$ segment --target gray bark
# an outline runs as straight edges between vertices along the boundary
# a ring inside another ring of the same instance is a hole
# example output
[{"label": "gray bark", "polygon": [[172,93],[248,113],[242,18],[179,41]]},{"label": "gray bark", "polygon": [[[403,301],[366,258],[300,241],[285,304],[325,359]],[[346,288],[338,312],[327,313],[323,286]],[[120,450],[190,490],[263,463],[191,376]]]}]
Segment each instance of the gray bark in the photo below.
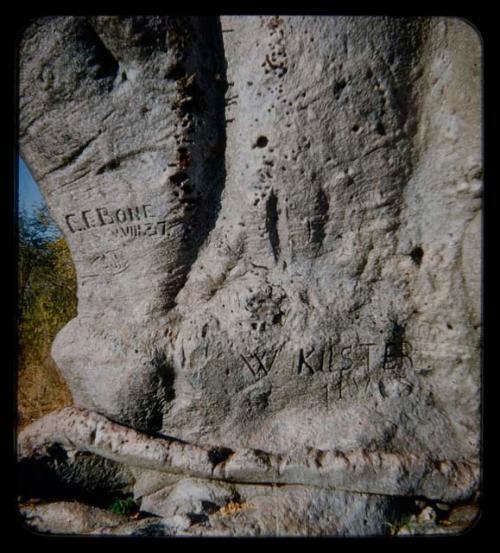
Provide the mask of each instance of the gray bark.
[{"label": "gray bark", "polygon": [[[222,447],[236,452],[262,450],[271,459],[295,459],[296,468],[273,474],[274,482],[392,495],[425,495],[457,502],[473,497],[478,487],[480,403],[481,51],[478,35],[467,23],[457,19],[345,17],[241,17],[183,18],[165,17],[44,18],[36,21],[25,33],[21,46],[20,93],[20,148],[70,246],[78,277],[78,316],[58,334],[52,353],[72,390],[76,405],[143,432],[189,442],[180,453],[180,473],[207,479],[215,475],[192,469],[193,452]],[[138,465],[169,473],[171,464],[148,465],[142,453]],[[252,469],[249,483],[269,483],[264,473]],[[406,460],[395,471],[394,458]],[[473,467],[457,479],[462,466]],[[363,467],[353,478],[351,466]],[[231,472],[217,476],[231,482]]]}]

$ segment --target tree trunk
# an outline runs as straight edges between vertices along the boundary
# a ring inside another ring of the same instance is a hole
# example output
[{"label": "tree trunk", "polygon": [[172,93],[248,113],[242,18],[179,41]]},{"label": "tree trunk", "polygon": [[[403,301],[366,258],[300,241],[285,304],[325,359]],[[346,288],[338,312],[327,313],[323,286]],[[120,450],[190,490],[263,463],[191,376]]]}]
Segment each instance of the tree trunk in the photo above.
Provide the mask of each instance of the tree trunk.
[{"label": "tree trunk", "polygon": [[[204,447],[251,448],[279,456],[307,450],[394,454],[403,461],[414,456],[430,466],[439,460],[448,463],[478,462],[480,391],[480,237],[481,215],[480,43],[474,29],[459,19],[362,17],[256,17],[187,18],[165,17],[40,18],[26,30],[22,44],[20,82],[20,148],[70,246],[78,277],[78,315],[57,335],[52,354],[70,385],[76,404],[149,434],[157,432]],[[369,461],[374,477],[363,481],[363,492],[401,494],[400,481],[385,465]],[[452,477],[443,469],[425,489],[446,490]],[[478,482],[472,475],[454,499],[469,499]],[[403,493],[420,494],[422,474],[417,471]]]}]

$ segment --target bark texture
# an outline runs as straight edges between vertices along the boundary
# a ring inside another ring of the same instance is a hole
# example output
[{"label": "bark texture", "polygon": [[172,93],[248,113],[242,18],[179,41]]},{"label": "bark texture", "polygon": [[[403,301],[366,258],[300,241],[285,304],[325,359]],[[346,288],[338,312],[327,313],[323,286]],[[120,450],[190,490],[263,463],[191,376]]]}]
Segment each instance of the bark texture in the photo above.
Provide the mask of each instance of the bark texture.
[{"label": "bark texture", "polygon": [[[177,502],[213,497],[218,510],[236,500],[226,486],[259,486],[265,501],[281,501],[291,517],[285,534],[306,534],[294,492],[276,499],[276,485],[302,486],[318,513],[312,534],[382,534],[390,504],[370,504],[366,493],[393,497],[421,495],[434,501],[463,502],[475,497],[479,484],[481,288],[481,44],[474,29],[459,19],[358,17],[258,17],[187,18],[157,17],[40,18],[26,30],[21,46],[20,89],[20,148],[71,248],[78,276],[79,315],[58,334],[52,353],[70,386],[77,406],[104,416],[138,431],[130,439],[135,453],[83,443],[82,449],[133,467],[149,480],[164,483],[164,473],[184,475],[144,504],[166,520],[177,513]],[[200,533],[284,533],[237,517],[225,530],[211,521]],[[182,532],[201,521],[187,517],[165,532]],[[344,505],[340,523],[327,518],[336,508],[329,500]],[[364,530],[354,523],[358,507],[370,521]],[[109,421],[106,432],[114,444],[122,430]],[[217,480],[225,491],[218,495],[202,479]],[[247,487],[238,497],[252,497]]]}]

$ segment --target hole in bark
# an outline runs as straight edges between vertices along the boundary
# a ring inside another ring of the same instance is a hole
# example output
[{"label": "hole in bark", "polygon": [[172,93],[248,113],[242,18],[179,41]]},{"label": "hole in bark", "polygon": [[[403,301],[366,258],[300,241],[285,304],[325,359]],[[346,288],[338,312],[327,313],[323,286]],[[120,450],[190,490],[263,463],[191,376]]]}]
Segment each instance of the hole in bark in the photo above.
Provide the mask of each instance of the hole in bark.
[{"label": "hole in bark", "polygon": [[384,135],[386,134],[385,128],[383,124],[379,121],[376,126],[376,130],[378,134],[383,136]]},{"label": "hole in bark", "polygon": [[419,246],[417,246],[411,251],[410,256],[412,260],[416,265],[420,265],[423,257],[424,253],[423,249]]},{"label": "hole in bark", "polygon": [[353,124],[352,131],[357,132],[358,132],[359,128],[360,128],[359,125],[355,124],[354,126]]},{"label": "hole in bark", "polygon": [[280,240],[278,232],[278,198],[272,190],[266,203],[266,229],[269,237],[270,243],[275,261],[277,261],[280,254]]},{"label": "hole in bark", "polygon": [[267,137],[263,136],[259,136],[256,141],[253,147],[263,148],[268,144],[268,140]]}]

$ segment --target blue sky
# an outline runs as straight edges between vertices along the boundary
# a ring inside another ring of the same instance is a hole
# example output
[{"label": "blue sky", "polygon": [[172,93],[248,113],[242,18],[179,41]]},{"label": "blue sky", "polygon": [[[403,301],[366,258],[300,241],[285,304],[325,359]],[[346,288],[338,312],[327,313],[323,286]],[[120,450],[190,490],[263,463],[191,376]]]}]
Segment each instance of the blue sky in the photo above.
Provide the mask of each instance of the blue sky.
[{"label": "blue sky", "polygon": [[18,178],[19,182],[18,197],[18,209],[20,210],[24,209],[29,213],[33,212],[33,207],[43,205],[45,203],[39,191],[38,185],[34,180],[28,168],[22,159],[18,156]]}]

